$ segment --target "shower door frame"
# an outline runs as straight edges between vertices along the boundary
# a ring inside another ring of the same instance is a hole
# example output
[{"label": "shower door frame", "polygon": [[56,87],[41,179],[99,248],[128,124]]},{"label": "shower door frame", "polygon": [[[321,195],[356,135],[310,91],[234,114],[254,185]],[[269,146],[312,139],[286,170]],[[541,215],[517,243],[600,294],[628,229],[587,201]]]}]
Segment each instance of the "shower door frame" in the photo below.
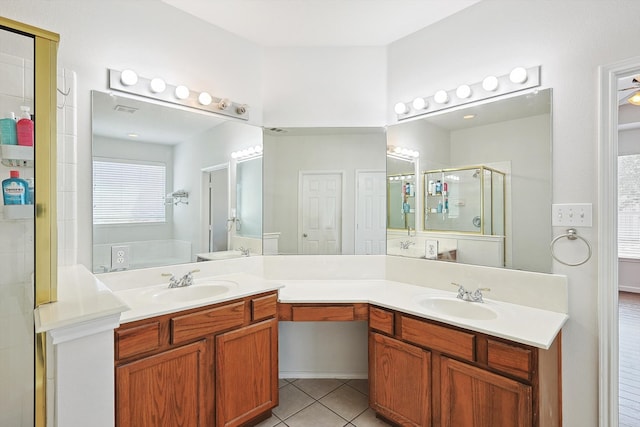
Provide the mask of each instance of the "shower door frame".
[{"label": "shower door frame", "polygon": [[[57,51],[60,35],[0,16],[0,29],[23,35],[34,39],[34,90],[35,140],[34,144],[35,176],[35,227],[34,250],[35,263],[34,280],[34,309],[40,305],[57,300],[57,238],[56,205],[57,151],[56,147],[57,129],[56,105],[57,93]],[[46,334],[40,333],[35,335],[35,346],[34,369],[35,377],[34,418],[36,427],[46,427]]]}]

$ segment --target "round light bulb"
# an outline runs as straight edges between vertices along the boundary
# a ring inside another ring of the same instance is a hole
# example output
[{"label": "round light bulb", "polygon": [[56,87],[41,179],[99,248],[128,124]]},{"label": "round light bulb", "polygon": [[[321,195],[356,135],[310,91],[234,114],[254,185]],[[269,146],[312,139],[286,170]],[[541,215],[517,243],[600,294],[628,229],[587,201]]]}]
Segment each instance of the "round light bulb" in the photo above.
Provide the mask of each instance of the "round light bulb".
[{"label": "round light bulb", "polygon": [[189,96],[189,90],[186,86],[182,85],[180,85],[175,88],[175,97],[181,100],[187,99]]},{"label": "round light bulb", "polygon": [[483,89],[490,92],[497,90],[498,86],[498,81],[497,77],[493,76],[488,76],[483,80],[482,85]]},{"label": "round light bulb", "polygon": [[413,99],[412,105],[415,110],[422,110],[426,108],[427,104],[426,100],[424,98],[420,97]]},{"label": "round light bulb", "polygon": [[209,93],[205,92],[201,92],[198,97],[198,100],[201,105],[207,106],[211,104],[213,100],[211,95]]},{"label": "round light bulb", "polygon": [[123,71],[122,70],[120,79],[122,84],[126,86],[130,86],[135,85],[138,81],[138,76],[133,70],[127,69]]},{"label": "round light bulb", "polygon": [[400,102],[396,104],[395,103],[394,109],[395,113],[399,115],[408,113],[408,109],[405,103],[401,102]]},{"label": "round light bulb", "polygon": [[413,151],[412,156],[412,157],[417,158],[421,155],[420,154],[418,151]]},{"label": "round light bulb", "polygon": [[261,153],[263,151],[263,147],[260,145],[256,145],[255,148],[255,152],[257,153]]},{"label": "round light bulb", "polygon": [[166,84],[163,79],[159,78],[153,78],[150,82],[150,90],[154,93],[160,93],[164,92],[166,88]]},{"label": "round light bulb", "polygon": [[457,88],[456,92],[456,96],[461,99],[465,99],[470,97],[472,92],[470,86],[466,85],[462,85]]},{"label": "round light bulb", "polygon": [[517,84],[521,84],[526,82],[528,77],[527,76],[527,72],[525,68],[521,67],[515,67],[511,72],[509,76],[510,81]]},{"label": "round light bulb", "polygon": [[448,102],[449,101],[449,97],[446,91],[442,90],[438,90],[434,95],[434,101],[439,104],[444,104]]},{"label": "round light bulb", "polygon": [[234,159],[238,157],[238,152],[232,152],[231,155],[232,158]]},{"label": "round light bulb", "polygon": [[394,147],[394,153],[399,154],[401,153],[402,149],[401,147]]}]

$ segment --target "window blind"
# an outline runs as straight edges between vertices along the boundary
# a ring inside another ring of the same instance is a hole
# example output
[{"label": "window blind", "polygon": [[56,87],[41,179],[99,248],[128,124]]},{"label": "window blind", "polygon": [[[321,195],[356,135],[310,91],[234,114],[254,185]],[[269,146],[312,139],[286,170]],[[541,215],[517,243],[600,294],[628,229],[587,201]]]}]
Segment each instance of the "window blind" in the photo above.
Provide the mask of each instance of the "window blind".
[{"label": "window blind", "polygon": [[139,163],[120,160],[93,160],[93,224],[157,223],[166,221],[166,207],[165,203],[166,187],[166,166],[162,164]]},{"label": "window blind", "polygon": [[640,258],[640,154],[618,156],[618,256],[624,258]]}]

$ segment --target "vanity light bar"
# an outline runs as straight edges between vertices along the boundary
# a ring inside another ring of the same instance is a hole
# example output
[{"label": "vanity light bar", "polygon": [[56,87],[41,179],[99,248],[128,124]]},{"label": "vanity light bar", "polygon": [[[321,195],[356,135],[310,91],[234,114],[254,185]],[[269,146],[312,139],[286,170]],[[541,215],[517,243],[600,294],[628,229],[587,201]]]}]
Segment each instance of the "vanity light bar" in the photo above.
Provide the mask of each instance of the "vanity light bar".
[{"label": "vanity light bar", "polygon": [[387,151],[388,156],[400,159],[405,160],[413,161],[420,156],[419,151],[407,148],[395,146],[388,146]]},{"label": "vanity light bar", "polygon": [[217,98],[206,92],[196,92],[183,85],[172,85],[157,77],[149,79],[139,76],[132,70],[125,70],[121,71],[109,69],[109,88],[115,90],[188,107],[224,115],[248,121],[248,105],[235,103],[225,98]]},{"label": "vanity light bar", "polygon": [[257,145],[241,150],[235,151],[231,153],[231,158],[236,160],[237,162],[241,162],[262,156],[263,152],[263,148],[261,145]]},{"label": "vanity light bar", "polygon": [[463,84],[452,90],[439,90],[434,95],[426,97],[418,97],[409,102],[399,102],[395,104],[394,109],[398,121],[404,120],[418,116],[428,114],[462,105],[524,90],[540,86],[541,65],[528,68],[520,67],[514,68],[510,73],[502,76],[488,76],[481,82],[467,85]]}]

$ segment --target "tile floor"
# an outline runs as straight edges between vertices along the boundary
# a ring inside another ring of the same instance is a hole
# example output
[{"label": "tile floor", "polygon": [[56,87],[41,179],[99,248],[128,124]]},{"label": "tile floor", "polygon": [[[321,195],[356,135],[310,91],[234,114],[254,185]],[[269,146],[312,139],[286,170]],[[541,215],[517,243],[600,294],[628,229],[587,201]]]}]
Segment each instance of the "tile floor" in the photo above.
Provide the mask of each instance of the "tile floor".
[{"label": "tile floor", "polygon": [[374,412],[368,408],[368,380],[312,379],[280,379],[279,406],[273,409],[273,416],[261,423],[256,427],[376,427],[389,425],[381,420],[377,419]]}]

